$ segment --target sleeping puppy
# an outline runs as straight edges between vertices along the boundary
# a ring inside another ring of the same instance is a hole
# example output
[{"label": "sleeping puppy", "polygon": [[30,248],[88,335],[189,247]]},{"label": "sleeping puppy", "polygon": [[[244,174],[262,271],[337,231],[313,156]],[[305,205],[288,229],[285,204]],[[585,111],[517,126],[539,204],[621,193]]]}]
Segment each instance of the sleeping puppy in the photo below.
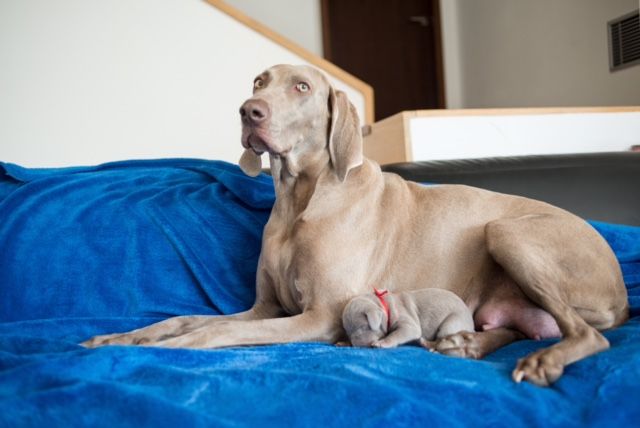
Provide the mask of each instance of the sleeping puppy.
[{"label": "sleeping puppy", "polygon": [[427,288],[419,290],[391,294],[386,291],[376,290],[372,293],[358,296],[350,300],[343,312],[342,319],[344,328],[352,346],[389,348],[419,340],[420,344],[428,349],[433,350],[435,343],[430,341],[463,331],[474,332],[474,323],[470,310],[456,294],[443,289]]}]

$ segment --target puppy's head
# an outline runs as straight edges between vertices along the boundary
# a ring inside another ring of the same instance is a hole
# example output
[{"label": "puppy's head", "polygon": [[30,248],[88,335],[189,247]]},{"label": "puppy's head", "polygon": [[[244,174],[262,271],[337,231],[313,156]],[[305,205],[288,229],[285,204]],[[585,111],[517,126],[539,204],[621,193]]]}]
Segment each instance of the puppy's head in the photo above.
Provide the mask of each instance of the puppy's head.
[{"label": "puppy's head", "polygon": [[343,327],[348,336],[350,341],[353,346],[364,347],[368,347],[386,335],[386,316],[382,308],[372,299],[367,296],[359,296],[352,299],[346,306],[342,314]]}]

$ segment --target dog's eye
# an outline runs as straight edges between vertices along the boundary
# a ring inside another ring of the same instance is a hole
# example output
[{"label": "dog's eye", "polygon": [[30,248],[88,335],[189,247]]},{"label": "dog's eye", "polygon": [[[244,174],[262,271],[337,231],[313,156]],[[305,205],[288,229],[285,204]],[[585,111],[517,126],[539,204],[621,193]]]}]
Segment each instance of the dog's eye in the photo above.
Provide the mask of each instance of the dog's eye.
[{"label": "dog's eye", "polygon": [[299,82],[295,87],[296,90],[300,92],[307,92],[310,90],[310,86],[305,82]]},{"label": "dog's eye", "polygon": [[263,87],[264,85],[264,81],[261,79],[259,78],[254,81],[254,86],[253,84],[254,89],[259,89]]}]

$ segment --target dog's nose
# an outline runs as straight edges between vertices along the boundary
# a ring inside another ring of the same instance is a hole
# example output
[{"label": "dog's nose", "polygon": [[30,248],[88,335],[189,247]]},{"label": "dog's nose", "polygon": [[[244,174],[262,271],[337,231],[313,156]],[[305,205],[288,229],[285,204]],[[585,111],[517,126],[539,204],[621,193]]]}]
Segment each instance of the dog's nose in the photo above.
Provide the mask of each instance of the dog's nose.
[{"label": "dog's nose", "polygon": [[242,119],[254,124],[259,124],[265,121],[269,118],[270,114],[270,110],[268,105],[265,101],[258,99],[252,99],[247,101],[240,107],[240,114]]}]

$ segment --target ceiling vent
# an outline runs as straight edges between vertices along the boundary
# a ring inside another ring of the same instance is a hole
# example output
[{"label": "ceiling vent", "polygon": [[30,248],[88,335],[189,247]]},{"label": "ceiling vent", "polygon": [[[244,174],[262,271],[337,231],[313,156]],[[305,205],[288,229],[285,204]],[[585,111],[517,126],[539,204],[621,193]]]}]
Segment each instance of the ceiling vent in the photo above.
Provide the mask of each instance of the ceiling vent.
[{"label": "ceiling vent", "polygon": [[640,64],[640,29],[639,10],[630,13],[608,22],[609,38],[610,71],[614,71],[631,66]]}]

